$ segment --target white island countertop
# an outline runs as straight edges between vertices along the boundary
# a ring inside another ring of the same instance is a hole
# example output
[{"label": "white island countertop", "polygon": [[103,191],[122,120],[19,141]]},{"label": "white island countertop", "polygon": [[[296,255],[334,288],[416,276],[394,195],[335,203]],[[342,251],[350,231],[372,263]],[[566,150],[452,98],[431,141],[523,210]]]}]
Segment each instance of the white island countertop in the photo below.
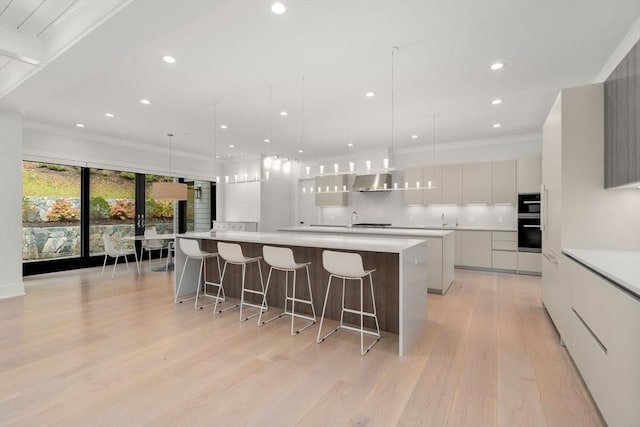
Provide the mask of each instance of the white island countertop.
[{"label": "white island countertop", "polygon": [[[461,226],[449,225],[442,226],[436,225],[427,225],[423,226],[411,225],[404,226],[402,225],[392,225],[390,226],[385,226],[384,229],[397,230],[431,230],[468,231],[481,231],[504,232],[517,232],[517,228],[506,228],[482,226],[473,226],[465,225]],[[306,227],[317,228],[321,227],[342,229],[349,228],[345,225],[336,224],[330,225],[313,224],[301,227]],[[357,227],[355,228],[363,228],[368,229],[368,227]],[[382,228],[380,227],[369,227],[370,228]]]},{"label": "white island countertop", "polygon": [[562,252],[566,255],[590,269],[601,275],[618,286],[623,288],[640,298],[640,251],[626,251],[583,249],[563,248]]},{"label": "white island countertop", "polygon": [[[427,238],[441,238],[454,232],[453,230],[414,229],[403,229],[384,227],[354,227],[324,226],[299,226],[295,227],[289,227],[279,228],[278,231],[293,232],[318,233],[331,234],[329,233],[356,235],[404,236],[410,237]],[[349,236],[349,239],[354,238]]]},{"label": "white island countertop", "polygon": [[177,235],[176,237],[226,241],[293,246],[365,251],[371,252],[400,253],[409,248],[423,244],[424,240],[417,239],[364,236],[344,236],[302,233],[235,232],[226,231],[224,232],[190,232]]}]

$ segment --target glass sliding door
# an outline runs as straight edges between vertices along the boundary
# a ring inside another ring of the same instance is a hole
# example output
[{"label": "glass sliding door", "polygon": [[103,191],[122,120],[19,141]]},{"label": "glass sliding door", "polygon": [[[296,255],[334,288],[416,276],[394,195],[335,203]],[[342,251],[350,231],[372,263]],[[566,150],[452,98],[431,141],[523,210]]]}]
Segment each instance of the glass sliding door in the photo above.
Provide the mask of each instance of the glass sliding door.
[{"label": "glass sliding door", "polygon": [[24,161],[22,174],[23,186],[22,211],[23,238],[22,257],[24,262],[30,262],[55,259],[76,258],[81,257],[81,168],[67,165]]},{"label": "glass sliding door", "polygon": [[144,214],[145,222],[145,228],[155,228],[158,234],[170,234],[174,232],[174,201],[170,200],[154,200],[151,190],[151,187],[154,182],[173,182],[175,178],[166,176],[145,175],[145,210]]},{"label": "glass sliding door", "polygon": [[132,172],[90,168],[89,173],[89,251],[89,256],[104,254],[104,234],[108,234],[116,246],[127,248],[133,247],[133,241],[122,240],[135,235],[135,225],[134,221],[136,204],[135,190],[136,174]]},{"label": "glass sliding door", "polygon": [[131,237],[144,234],[145,228],[155,228],[158,234],[171,234],[178,231],[173,228],[177,223],[183,231],[197,229],[210,222],[208,205],[204,210],[202,195],[208,195],[210,182],[198,182],[198,191],[194,192],[193,182],[189,183],[188,200],[180,202],[155,200],[151,193],[151,183],[159,181],[174,181],[173,177],[140,174],[132,172],[81,167],[58,164],[23,161],[23,182],[22,216],[23,236],[23,274],[25,275],[102,265],[104,251],[104,235],[108,234],[115,245],[127,249],[136,246],[140,254],[140,246]]}]

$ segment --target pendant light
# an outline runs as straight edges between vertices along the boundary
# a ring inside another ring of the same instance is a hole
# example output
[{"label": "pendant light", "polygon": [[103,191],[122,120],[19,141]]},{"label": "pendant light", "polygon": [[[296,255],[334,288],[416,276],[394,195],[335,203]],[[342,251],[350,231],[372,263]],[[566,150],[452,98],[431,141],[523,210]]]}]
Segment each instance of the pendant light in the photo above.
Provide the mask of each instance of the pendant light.
[{"label": "pendant light", "polygon": [[[171,182],[156,182],[152,184],[152,195],[157,200],[187,200],[187,186],[185,183]],[[171,161],[172,163],[172,137],[175,136],[171,133],[168,133],[169,141],[169,174],[171,174],[172,168]]]}]

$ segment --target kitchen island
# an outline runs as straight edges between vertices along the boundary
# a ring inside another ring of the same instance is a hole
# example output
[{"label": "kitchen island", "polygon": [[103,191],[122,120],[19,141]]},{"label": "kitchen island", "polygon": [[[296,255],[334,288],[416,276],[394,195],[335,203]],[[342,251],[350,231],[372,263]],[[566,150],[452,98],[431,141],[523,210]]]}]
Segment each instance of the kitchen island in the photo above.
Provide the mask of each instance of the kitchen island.
[{"label": "kitchen island", "polygon": [[427,254],[428,272],[427,277],[428,291],[441,294],[445,294],[454,280],[455,236],[454,230],[442,229],[438,230],[430,229],[382,227],[357,227],[335,226],[299,226],[295,227],[279,228],[284,232],[333,234],[347,236],[374,236],[380,238],[408,238],[423,239],[427,241]]},{"label": "kitchen island", "polygon": [[[240,244],[246,257],[262,256],[263,245],[291,247],[297,262],[311,262],[310,269],[314,306],[318,317],[321,312],[329,275],[322,266],[322,251],[326,249],[359,253],[362,257],[365,269],[376,269],[373,276],[377,312],[381,330],[398,335],[398,355],[406,354],[427,324],[427,245],[425,240],[416,239],[363,236],[347,236],[307,234],[247,232],[199,232],[179,234],[176,239],[185,238],[198,240],[205,251],[217,252],[216,242],[231,242]],[[285,276],[274,271],[267,301],[270,307],[283,307],[284,287],[279,284]],[[230,266],[223,284],[227,297],[240,298],[240,269]],[[192,261],[187,267],[179,297],[195,293],[198,274],[198,263]],[[339,320],[342,295],[338,287],[334,286],[329,297],[326,318]],[[185,262],[185,256],[176,241],[175,261],[176,265],[174,294]],[[347,286],[346,306],[359,306],[359,294],[354,286]],[[255,267],[248,267],[246,279],[248,286],[259,287],[259,276]],[[300,273],[297,289],[299,297],[305,297],[306,287],[302,285],[306,277]],[[207,266],[210,281],[218,273],[214,260],[209,260]],[[369,295],[364,292],[365,310],[369,310],[371,303]],[[262,261],[262,272],[266,282],[268,266]],[[351,320],[345,316],[346,322],[356,323],[356,315]],[[306,309],[300,304],[300,312]]]}]

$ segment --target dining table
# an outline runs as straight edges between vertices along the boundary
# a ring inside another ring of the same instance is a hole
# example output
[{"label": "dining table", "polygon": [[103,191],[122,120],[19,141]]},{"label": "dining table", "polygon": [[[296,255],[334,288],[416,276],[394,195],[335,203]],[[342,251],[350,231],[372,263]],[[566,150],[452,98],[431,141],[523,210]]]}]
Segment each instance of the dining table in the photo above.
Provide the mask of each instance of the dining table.
[{"label": "dining table", "polygon": [[[147,239],[144,235],[126,236],[122,238],[122,241],[138,241],[143,242],[147,240],[157,240],[168,241],[166,240],[174,241],[176,234],[174,233],[163,233],[154,235],[152,239]],[[172,255],[172,251],[173,250],[169,249],[167,255],[168,259],[166,264],[163,266],[158,266],[150,269],[153,271],[173,271],[175,267],[174,264]],[[135,258],[137,264],[139,265],[143,260],[137,256],[137,250],[134,250]]]}]

